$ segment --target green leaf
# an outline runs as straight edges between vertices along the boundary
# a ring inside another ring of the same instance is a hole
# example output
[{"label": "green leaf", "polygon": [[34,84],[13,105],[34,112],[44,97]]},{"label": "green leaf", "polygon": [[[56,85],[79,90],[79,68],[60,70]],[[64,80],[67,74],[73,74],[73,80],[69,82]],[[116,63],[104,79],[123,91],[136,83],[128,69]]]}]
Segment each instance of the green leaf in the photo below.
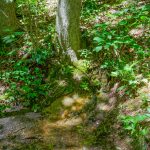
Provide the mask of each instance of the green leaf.
[{"label": "green leaf", "polygon": [[99,37],[95,37],[93,40],[99,43],[105,41],[103,39]]},{"label": "green leaf", "polygon": [[144,129],[140,131],[143,136],[146,136],[149,132],[149,130],[145,128]]},{"label": "green leaf", "polygon": [[100,52],[102,50],[102,46],[99,46],[95,48],[94,51],[96,52]]},{"label": "green leaf", "polygon": [[148,108],[147,109],[148,113],[150,113],[150,107]]},{"label": "green leaf", "polygon": [[101,24],[97,24],[93,27],[98,28],[96,27],[101,27]]},{"label": "green leaf", "polygon": [[107,35],[108,39],[112,39],[112,35],[108,35],[108,37]]},{"label": "green leaf", "polygon": [[132,71],[132,67],[127,64],[126,66],[125,64],[124,70],[128,72]]},{"label": "green leaf", "polygon": [[107,42],[104,47],[105,49],[109,50],[110,46],[111,48],[112,43],[108,42]]},{"label": "green leaf", "polygon": [[23,35],[25,33],[23,32],[16,32],[13,34],[18,35]]},{"label": "green leaf", "polygon": [[126,25],[128,22],[125,20],[123,20],[119,22],[119,25]]},{"label": "green leaf", "polygon": [[143,21],[145,21],[147,18],[147,16],[142,16],[139,18]]},{"label": "green leaf", "polygon": [[30,92],[31,90],[32,89],[28,86],[23,86],[22,89],[26,92]]},{"label": "green leaf", "polygon": [[125,89],[125,86],[122,86],[118,88],[117,91],[120,91]]},{"label": "green leaf", "polygon": [[129,126],[125,127],[126,130],[133,130],[133,127]]},{"label": "green leaf", "polygon": [[139,115],[135,116],[135,118],[136,122],[141,122],[148,118],[148,116],[146,115]]},{"label": "green leaf", "polygon": [[138,83],[136,80],[130,80],[129,83],[129,85],[134,85]]},{"label": "green leaf", "polygon": [[117,72],[111,72],[111,76],[113,77],[117,77],[119,74],[119,72],[115,71]]}]

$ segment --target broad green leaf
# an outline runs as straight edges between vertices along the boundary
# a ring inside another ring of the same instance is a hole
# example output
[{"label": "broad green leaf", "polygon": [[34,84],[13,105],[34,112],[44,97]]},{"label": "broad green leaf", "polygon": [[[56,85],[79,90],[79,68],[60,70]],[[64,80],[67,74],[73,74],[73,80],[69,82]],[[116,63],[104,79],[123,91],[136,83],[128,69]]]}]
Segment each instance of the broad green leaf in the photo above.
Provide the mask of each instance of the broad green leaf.
[{"label": "broad green leaf", "polygon": [[102,50],[102,46],[99,46],[95,48],[94,51],[96,52],[100,52]]},{"label": "broad green leaf", "polygon": [[108,50],[110,48],[111,44],[112,43],[105,43],[107,44],[103,47]]},{"label": "broad green leaf", "polygon": [[136,80],[130,80],[129,83],[129,85],[134,85],[138,83]]},{"label": "broad green leaf", "polygon": [[127,64],[124,68],[124,70],[128,72],[132,71],[132,67]]},{"label": "broad green leaf", "polygon": [[113,77],[117,77],[119,74],[119,72],[111,72],[111,76]]},{"label": "broad green leaf", "polygon": [[139,115],[135,116],[136,123],[137,122],[141,122],[148,118],[148,116],[144,115]]},{"label": "broad green leaf", "polygon": [[108,39],[112,39],[112,35],[108,35],[108,37],[107,35]]},{"label": "broad green leaf", "polygon": [[147,16],[142,16],[139,18],[143,21],[145,21],[147,18]]},{"label": "broad green leaf", "polygon": [[103,39],[99,37],[95,37],[93,40],[99,43],[105,41]]}]

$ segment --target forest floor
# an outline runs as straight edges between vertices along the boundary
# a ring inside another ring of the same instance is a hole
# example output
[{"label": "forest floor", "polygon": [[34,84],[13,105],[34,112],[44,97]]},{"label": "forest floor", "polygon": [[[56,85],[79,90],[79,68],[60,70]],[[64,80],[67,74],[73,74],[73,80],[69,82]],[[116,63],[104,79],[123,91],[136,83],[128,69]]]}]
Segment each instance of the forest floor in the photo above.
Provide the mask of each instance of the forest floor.
[{"label": "forest floor", "polygon": [[[141,97],[137,97],[131,100],[127,100],[119,103],[117,107],[114,103],[115,99],[110,98],[108,102],[99,101],[97,105],[98,108],[102,111],[94,117],[98,120],[88,123],[88,126],[85,125],[86,116],[80,115],[76,116],[72,116],[72,108],[78,109],[79,105],[75,101],[70,104],[71,97],[75,97],[76,101],[79,102],[84,100],[76,95],[78,94],[73,94],[64,97],[57,100],[49,107],[45,108],[42,114],[32,112],[28,112],[28,110],[24,110],[13,112],[8,112],[7,115],[0,119],[0,149],[5,150],[21,150],[25,149],[32,150],[69,150],[122,150],[132,150],[131,145],[132,139],[127,136],[124,136],[121,129],[121,126],[117,119],[119,116],[124,114],[133,116],[139,113],[144,113],[140,106],[143,105]],[[88,142],[93,139],[92,134],[95,130],[98,124],[102,131],[107,134],[98,136],[102,142],[99,146],[88,146]],[[150,101],[150,83],[148,83],[138,92],[140,93],[142,92]],[[150,148],[147,144],[147,149]],[[109,131],[104,131],[108,129],[109,127]],[[149,123],[149,120],[146,121]],[[87,134],[91,133],[91,135]]]},{"label": "forest floor", "polygon": [[[25,109],[21,106],[15,106],[10,109],[6,109],[7,113],[0,117],[0,150],[54,150],[124,150],[142,150],[140,149],[133,148],[134,141],[134,137],[131,138],[130,131],[136,131],[135,134],[145,125],[150,131],[150,119],[133,123],[137,120],[134,116],[150,113],[146,110],[150,105],[150,83],[147,78],[141,77],[140,82],[144,81],[145,85],[137,90],[136,97],[129,98],[124,96],[120,97],[116,96],[117,83],[114,82],[114,86],[110,92],[110,93],[101,93],[97,95],[98,101],[92,112],[85,111],[84,113],[76,114],[76,111],[81,110],[91,98],[89,95],[81,96],[76,93],[73,93],[55,100],[52,105],[46,108],[40,113],[31,112]],[[110,6],[104,11],[98,13],[95,17],[91,16],[91,19],[88,15],[87,23],[83,23],[83,28],[92,33],[90,28],[96,24],[103,23],[109,23],[111,27],[115,27],[123,18],[132,23],[132,20],[127,20],[131,9],[137,23],[145,19],[143,16],[147,15],[148,12],[143,10],[142,16],[136,14],[137,9],[128,6],[135,1],[127,0],[118,5]],[[137,40],[142,45],[148,46],[148,42],[141,43],[141,39],[149,36],[149,26],[139,25],[134,27],[133,23],[133,28],[129,28],[129,35]],[[7,92],[5,95],[4,92],[9,87],[0,82],[0,104],[7,103]],[[127,119],[134,119],[132,120],[124,120],[124,123],[131,123],[129,127],[131,127],[128,131],[123,129],[123,124],[119,118],[123,116],[127,116]],[[150,132],[146,137],[146,150],[150,150]],[[7,65],[5,64],[3,68],[10,68],[9,58],[6,59]],[[97,74],[91,73],[89,74],[99,78],[102,76],[96,72],[100,71],[94,70]],[[141,8],[145,4],[145,0],[138,3],[138,7]],[[132,49],[129,49],[128,55],[132,53]],[[132,122],[136,127],[132,127]],[[126,25],[130,26],[130,22]],[[103,82],[101,77],[100,82]],[[128,118],[128,116],[132,117],[134,118]],[[120,23],[126,23],[125,21]],[[137,73],[136,76],[140,76]],[[95,143],[92,146],[91,143]],[[110,97],[111,92],[113,93]],[[126,14],[124,18],[124,14]]]}]

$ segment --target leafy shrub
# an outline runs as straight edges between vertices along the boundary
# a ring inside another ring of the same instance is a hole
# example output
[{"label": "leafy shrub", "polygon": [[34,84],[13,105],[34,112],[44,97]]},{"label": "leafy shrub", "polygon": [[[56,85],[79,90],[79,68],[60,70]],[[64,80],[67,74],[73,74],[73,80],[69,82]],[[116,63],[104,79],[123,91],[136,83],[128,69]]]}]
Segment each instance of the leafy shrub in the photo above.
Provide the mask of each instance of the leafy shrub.
[{"label": "leafy shrub", "polygon": [[[42,103],[47,94],[46,93],[47,86],[44,82],[44,76],[46,73],[46,62],[49,57],[49,55],[47,51],[45,50],[39,50],[41,51],[33,52],[30,54],[30,58],[24,60],[20,60],[14,64],[13,69],[10,71],[5,72],[2,77],[2,78],[5,82],[9,84],[10,87],[8,91],[6,91],[10,93],[18,100],[23,100],[25,106],[30,106],[35,107],[35,105]],[[40,99],[39,98],[43,99],[40,103],[38,100]]]},{"label": "leafy shrub", "polygon": [[[149,15],[147,11],[148,9],[147,5],[142,7],[138,9],[132,5],[131,5],[125,13],[120,13],[119,17],[125,15],[123,16],[129,15],[128,13],[130,12],[130,16],[132,20],[127,17],[127,19],[123,19],[117,23],[115,27],[112,27],[110,23],[108,22],[104,23],[96,24],[94,29],[92,32],[93,39],[94,45],[93,52],[95,55],[95,60],[100,64],[100,68],[105,70],[108,72],[107,76],[113,78],[113,82],[116,81],[121,81],[122,85],[124,85],[130,89],[130,94],[135,90],[136,92],[136,89],[140,83],[136,79],[136,75],[139,73],[143,73],[144,75],[148,75],[149,70],[145,70],[147,65],[147,61],[145,61],[149,56],[150,54],[148,50],[149,49],[147,45],[144,46],[144,45],[135,38],[130,35],[129,32],[132,29],[131,26],[137,27],[142,21],[142,23],[146,25],[150,20],[145,16]],[[118,16],[118,13],[112,15]],[[140,18],[141,22],[138,22]],[[141,41],[145,40],[146,39],[142,39]]]},{"label": "leafy shrub", "polygon": [[128,116],[122,116],[121,119],[123,123],[124,127],[125,130],[129,131],[130,135],[132,136],[135,141],[134,141],[135,143],[133,144],[136,144],[136,148],[138,149],[145,150],[147,149],[146,142],[147,136],[149,133],[149,128],[143,125],[145,124],[143,123],[146,119],[150,118],[150,114],[142,114],[144,115]]}]

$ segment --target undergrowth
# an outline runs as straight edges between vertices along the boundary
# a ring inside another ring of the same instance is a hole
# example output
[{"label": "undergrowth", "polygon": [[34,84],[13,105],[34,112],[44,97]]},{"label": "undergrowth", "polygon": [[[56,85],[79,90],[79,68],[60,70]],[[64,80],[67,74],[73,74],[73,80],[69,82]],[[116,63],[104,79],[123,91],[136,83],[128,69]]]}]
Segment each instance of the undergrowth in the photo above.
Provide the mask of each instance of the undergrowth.
[{"label": "undergrowth", "polygon": [[[123,1],[121,1],[118,3],[113,2],[113,6],[110,1],[110,3],[101,3],[97,1],[89,1],[87,0],[85,4],[87,11],[83,12],[81,17],[83,25],[83,36],[88,38],[87,44],[89,48],[82,50],[84,56],[92,61],[90,71],[96,71],[105,72],[107,79],[107,85],[112,86],[116,83],[119,83],[119,88],[117,89],[117,93],[122,99],[133,98],[138,95],[137,90],[145,84],[147,84],[150,76],[149,71],[150,73],[149,67],[150,68],[148,61],[150,56],[149,41],[148,34],[149,36],[149,26],[150,22],[149,15],[150,6],[148,2],[144,1],[135,1],[130,3]],[[143,108],[143,114],[139,114],[136,116],[127,116],[125,115],[115,120],[121,120],[123,128],[129,131],[129,135],[134,139],[133,145],[133,149],[148,149],[148,144],[147,137],[149,134],[148,129],[149,131],[148,125],[142,126],[141,125],[144,121],[144,120],[149,118],[149,114],[145,113]],[[92,144],[96,141],[101,143],[101,136],[97,136],[100,134],[105,135],[109,132],[105,123],[104,125],[105,130],[98,131],[103,127],[101,123],[98,129],[97,129],[95,134],[93,134],[93,139],[95,139],[91,141]],[[101,79],[97,78],[100,85],[103,85]],[[112,124],[109,120],[107,124]],[[89,133],[85,134],[88,138]],[[149,105],[146,106],[149,108]]]},{"label": "undergrowth", "polygon": [[[80,50],[80,59],[83,59],[86,65],[79,68],[63,60],[59,54],[60,48],[55,37],[55,23],[54,19],[48,19],[47,13],[44,2],[26,1],[17,1],[17,14],[20,21],[20,28],[19,30],[1,38],[0,44],[1,42],[0,58],[2,58],[0,69],[1,71],[0,81],[7,87],[5,91],[8,103],[22,104],[25,107],[30,107],[33,111],[37,111],[50,104],[57,98],[69,93],[77,91],[88,93],[96,92],[97,93],[102,89],[108,91],[112,88],[114,84],[119,83],[119,87],[117,90],[118,97],[123,99],[136,96],[139,88],[146,83],[150,77],[150,65],[149,61],[150,53],[150,42],[148,37],[149,33],[150,15],[150,6],[148,2],[135,0],[132,3],[120,0],[121,1],[108,1],[100,2],[97,0],[84,0],[82,5],[81,22],[82,39],[84,39],[85,44],[84,49]],[[150,116],[146,114],[134,116],[123,116],[119,119],[122,123],[122,127],[128,132],[133,139],[137,139],[137,141],[142,141],[140,146],[137,149],[142,145],[142,148],[146,150],[145,145],[148,133],[147,126],[141,126],[141,122]],[[94,140],[88,141],[91,144],[101,144],[101,142],[109,142],[110,135],[110,124],[112,125],[116,121],[117,123],[117,111],[111,119],[111,112],[108,116],[92,135]],[[83,73],[84,77],[79,81],[73,80],[73,74],[75,69]],[[7,104],[0,104],[0,113],[8,107]],[[107,82],[103,83],[102,79],[98,76],[104,72]],[[105,136],[109,139],[100,141]],[[90,133],[86,132],[85,136]]]}]

